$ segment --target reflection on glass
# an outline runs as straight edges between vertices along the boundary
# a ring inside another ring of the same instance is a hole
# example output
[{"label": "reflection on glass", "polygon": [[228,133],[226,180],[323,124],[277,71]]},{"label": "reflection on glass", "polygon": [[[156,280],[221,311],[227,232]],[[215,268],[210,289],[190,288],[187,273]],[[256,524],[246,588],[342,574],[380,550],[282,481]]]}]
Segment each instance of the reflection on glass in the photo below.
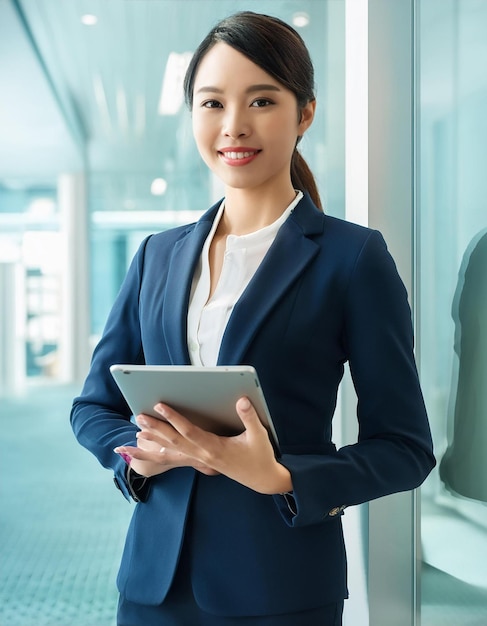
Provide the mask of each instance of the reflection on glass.
[{"label": "reflection on glass", "polygon": [[468,247],[462,262],[457,290],[454,298],[453,317],[455,324],[455,349],[459,365],[457,387],[451,391],[455,394],[454,420],[452,438],[440,465],[440,477],[447,488],[456,494],[487,503],[487,304],[487,229],[474,239]]},{"label": "reflection on glass", "polygon": [[487,99],[487,75],[478,68],[487,66],[487,3],[471,0],[453,1],[422,0],[417,3],[419,15],[419,83],[420,103],[419,126],[419,208],[418,212],[419,264],[417,268],[419,295],[419,361],[424,392],[434,436],[438,467],[422,488],[421,519],[423,566],[421,580],[421,626],[447,625],[478,626],[486,622],[487,608],[487,370],[487,179],[485,174],[487,135],[486,111]]}]

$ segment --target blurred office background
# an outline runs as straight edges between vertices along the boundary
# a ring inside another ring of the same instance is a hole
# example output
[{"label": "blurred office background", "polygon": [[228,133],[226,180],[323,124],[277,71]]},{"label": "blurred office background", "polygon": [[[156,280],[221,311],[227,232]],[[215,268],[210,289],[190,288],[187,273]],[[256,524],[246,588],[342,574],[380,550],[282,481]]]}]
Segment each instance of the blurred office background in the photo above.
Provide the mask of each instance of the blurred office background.
[{"label": "blurred office background", "polygon": [[[487,294],[487,37],[487,1],[479,0],[0,0],[0,416],[2,420],[1,489],[0,625],[5,626],[112,626],[117,600],[114,581],[125,531],[132,509],[112,486],[110,476],[73,440],[68,421],[71,398],[78,392],[93,349],[133,254],[145,234],[195,220],[222,192],[200,160],[191,135],[191,118],[182,101],[181,80],[193,49],[217,20],[237,10],[248,9],[277,15],[300,30],[315,63],[318,104],[316,122],[301,148],[317,178],[327,213],[383,229],[410,292],[416,330],[417,356],[439,464],[419,493],[406,500],[407,519],[399,519],[403,504],[378,515],[373,505],[345,513],[352,597],[345,613],[346,626],[484,626],[487,622]],[[411,128],[409,153],[391,141],[389,159],[370,147],[385,139],[372,130],[376,98],[387,107],[403,88],[406,94],[399,107],[389,106],[381,122]],[[353,394],[347,380],[338,414],[337,438],[344,442],[353,436]],[[408,572],[404,593],[393,588],[394,575],[378,577],[381,562]],[[386,168],[396,157],[408,186],[408,204]],[[379,188],[397,200],[377,214],[374,203]],[[407,57],[390,32],[411,33]],[[391,51],[379,56],[379,70],[367,66],[377,49]],[[389,544],[391,526],[398,529],[393,546]]]}]

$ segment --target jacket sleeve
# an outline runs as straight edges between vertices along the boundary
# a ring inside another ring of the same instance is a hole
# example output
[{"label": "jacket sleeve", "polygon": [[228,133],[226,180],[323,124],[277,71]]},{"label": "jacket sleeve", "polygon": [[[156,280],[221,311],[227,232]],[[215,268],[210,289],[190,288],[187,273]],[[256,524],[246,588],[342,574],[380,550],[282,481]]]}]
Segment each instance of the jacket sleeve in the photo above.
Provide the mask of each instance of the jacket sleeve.
[{"label": "jacket sleeve", "polygon": [[411,317],[406,291],[380,233],[372,230],[362,248],[350,277],[345,303],[344,343],[358,400],[357,413],[359,428],[357,443],[345,446],[333,453],[325,455],[303,455],[283,454],[280,460],[292,473],[293,493],[274,496],[278,507],[287,524],[294,526],[313,524],[336,518],[348,505],[354,505],[397,492],[413,489],[420,485],[435,465],[430,430],[413,354],[413,335]]},{"label": "jacket sleeve", "polygon": [[104,467],[113,469],[115,482],[127,499],[133,494],[127,481],[127,467],[124,460],[112,450],[116,447],[124,445],[136,445],[137,426],[131,421],[131,412],[116,384],[109,370],[111,365],[117,363],[144,363],[139,320],[139,296],[147,238],[142,244],[134,258],[107,320],[103,335],[93,354],[90,370],[80,395],[74,399],[71,414],[71,424],[76,437],[81,444],[94,454]]}]

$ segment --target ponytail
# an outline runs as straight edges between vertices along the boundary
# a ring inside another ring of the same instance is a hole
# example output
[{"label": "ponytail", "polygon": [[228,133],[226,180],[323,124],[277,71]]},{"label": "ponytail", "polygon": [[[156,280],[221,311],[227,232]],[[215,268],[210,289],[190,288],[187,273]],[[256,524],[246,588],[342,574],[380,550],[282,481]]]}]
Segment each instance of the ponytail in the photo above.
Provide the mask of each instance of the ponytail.
[{"label": "ponytail", "polygon": [[323,208],[317,186],[316,182],[312,173],[306,162],[300,153],[295,148],[291,162],[291,178],[294,188],[308,193],[314,203],[319,209],[323,210]]}]

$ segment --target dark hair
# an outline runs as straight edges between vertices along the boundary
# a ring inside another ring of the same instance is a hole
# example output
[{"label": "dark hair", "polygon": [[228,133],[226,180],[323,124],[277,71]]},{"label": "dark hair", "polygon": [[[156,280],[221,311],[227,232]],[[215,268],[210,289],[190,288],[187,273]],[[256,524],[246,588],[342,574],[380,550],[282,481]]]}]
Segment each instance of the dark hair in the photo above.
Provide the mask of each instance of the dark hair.
[{"label": "dark hair", "polygon": [[[189,108],[192,109],[194,82],[199,65],[205,55],[216,43],[223,42],[237,50],[295,94],[300,115],[303,108],[310,102],[315,100],[314,89],[314,71],[308,50],[301,36],[290,26],[278,18],[244,10],[222,20],[211,30],[196,50],[187,69],[184,81],[185,100]],[[308,192],[316,206],[322,208],[321,202],[314,176],[300,153],[295,149],[291,163],[291,179],[294,187]]]}]

